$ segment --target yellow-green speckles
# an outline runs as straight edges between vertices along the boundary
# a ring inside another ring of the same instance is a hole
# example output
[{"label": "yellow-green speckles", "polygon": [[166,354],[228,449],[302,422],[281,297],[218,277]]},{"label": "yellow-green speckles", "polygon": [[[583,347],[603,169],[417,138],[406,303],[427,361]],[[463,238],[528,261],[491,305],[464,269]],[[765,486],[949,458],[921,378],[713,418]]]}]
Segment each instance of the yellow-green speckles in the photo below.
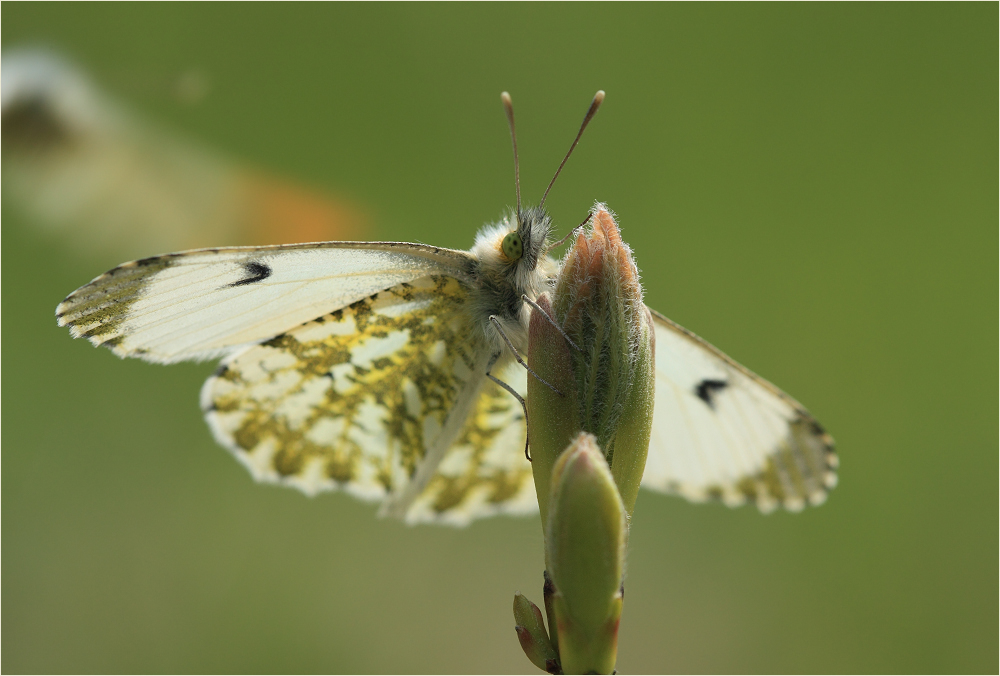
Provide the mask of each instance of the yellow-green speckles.
[{"label": "yellow-green speckles", "polygon": [[530,465],[523,456],[525,425],[520,404],[507,393],[490,383],[483,390],[460,436],[424,493],[431,510],[439,514],[450,511],[480,515],[486,513],[502,511],[503,504],[512,499],[527,497],[530,508],[534,490]]},{"label": "yellow-green speckles", "polygon": [[452,277],[431,276],[390,288],[248,350],[232,360],[206,385],[206,414],[213,427],[259,478],[282,479],[309,492],[341,486],[361,497],[379,498],[410,480],[474,370],[477,345],[469,337],[475,335],[466,312],[468,290]]},{"label": "yellow-green speckles", "polygon": [[85,337],[96,345],[105,345],[111,348],[118,347],[122,339],[120,331],[123,323],[128,319],[130,308],[139,299],[144,288],[154,275],[170,266],[172,257],[164,256],[124,264],[106,273],[67,297],[57,308],[56,314],[59,326],[69,326],[74,337]]},{"label": "yellow-green speckles", "polygon": [[836,456],[833,451],[831,438],[820,430],[812,429],[815,424],[811,419],[804,418],[789,423],[790,435],[781,441],[773,454],[765,460],[763,467],[753,475],[742,478],[729,490],[723,487],[713,486],[706,489],[706,497],[734,504],[745,502],[755,503],[762,511],[769,512],[779,505],[791,511],[798,511],[808,504],[818,505],[825,501],[827,491],[835,485]]}]

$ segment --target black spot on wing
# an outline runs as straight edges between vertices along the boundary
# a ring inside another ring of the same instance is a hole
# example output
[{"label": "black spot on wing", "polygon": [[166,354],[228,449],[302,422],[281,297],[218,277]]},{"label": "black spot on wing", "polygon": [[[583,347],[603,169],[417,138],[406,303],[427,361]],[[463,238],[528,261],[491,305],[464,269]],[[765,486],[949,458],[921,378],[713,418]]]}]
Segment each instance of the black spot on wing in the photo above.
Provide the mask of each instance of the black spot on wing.
[{"label": "black spot on wing", "polygon": [[234,287],[256,283],[268,278],[272,273],[272,269],[267,265],[258,261],[249,261],[243,265],[246,276],[242,279],[227,286]]},{"label": "black spot on wing", "polygon": [[715,394],[728,386],[728,382],[723,380],[711,379],[706,379],[697,384],[694,389],[695,394],[711,408],[715,409],[714,398]]}]

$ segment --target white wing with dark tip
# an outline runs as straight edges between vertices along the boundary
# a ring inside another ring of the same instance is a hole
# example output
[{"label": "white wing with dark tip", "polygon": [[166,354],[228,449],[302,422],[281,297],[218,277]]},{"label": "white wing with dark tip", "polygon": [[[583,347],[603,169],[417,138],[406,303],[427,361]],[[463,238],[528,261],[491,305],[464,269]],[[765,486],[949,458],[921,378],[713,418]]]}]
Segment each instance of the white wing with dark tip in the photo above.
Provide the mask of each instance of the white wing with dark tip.
[{"label": "white wing with dark tip", "polygon": [[462,278],[471,257],[468,253],[416,244],[368,242],[330,242],[268,247],[238,247],[196,250],[144,259],[119,266],[69,295],[56,309],[60,326],[69,326],[74,337],[86,337],[96,345],[104,345],[123,357],[137,357],[157,363],[212,359],[275,336],[315,318],[337,310],[387,288],[433,273]]},{"label": "white wing with dark tip", "polygon": [[655,358],[656,388],[651,442],[642,485],[653,490],[677,494],[696,502],[715,498],[732,507],[751,502],[766,512],[780,506],[793,511],[822,503],[836,483],[837,458],[831,437],[799,403],[692,333],[658,313],[652,311],[655,329]]}]

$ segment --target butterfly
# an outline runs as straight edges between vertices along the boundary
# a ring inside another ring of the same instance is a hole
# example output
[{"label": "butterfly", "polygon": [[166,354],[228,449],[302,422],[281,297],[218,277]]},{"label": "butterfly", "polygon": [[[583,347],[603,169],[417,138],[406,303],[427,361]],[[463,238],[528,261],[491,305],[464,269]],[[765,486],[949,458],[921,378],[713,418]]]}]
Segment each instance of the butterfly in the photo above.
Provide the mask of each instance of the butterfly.
[{"label": "butterfly", "polygon": [[[208,248],[158,256],[121,264],[72,293],[56,308],[58,324],[118,355],[162,364],[221,359],[220,367],[201,389],[201,406],[216,440],[235,455],[257,480],[295,487],[309,494],[333,489],[382,503],[380,513],[418,522],[463,525],[476,518],[498,514],[528,514],[538,510],[530,466],[523,453],[527,432],[522,406],[509,392],[525,396],[527,377],[511,350],[525,352],[531,299],[553,288],[561,263],[550,255],[552,222],[544,207],[545,198],[605,95],[598,91],[576,137],[537,207],[521,207],[514,114],[509,94],[502,95],[514,147],[517,208],[479,232],[470,251],[399,242],[328,242],[259,247]],[[754,502],[764,513],[780,506],[792,511],[822,503],[837,480],[833,440],[803,406],[702,339],[653,310],[655,332],[655,398],[652,434],[642,486],[696,501],[714,499],[731,506]]]}]

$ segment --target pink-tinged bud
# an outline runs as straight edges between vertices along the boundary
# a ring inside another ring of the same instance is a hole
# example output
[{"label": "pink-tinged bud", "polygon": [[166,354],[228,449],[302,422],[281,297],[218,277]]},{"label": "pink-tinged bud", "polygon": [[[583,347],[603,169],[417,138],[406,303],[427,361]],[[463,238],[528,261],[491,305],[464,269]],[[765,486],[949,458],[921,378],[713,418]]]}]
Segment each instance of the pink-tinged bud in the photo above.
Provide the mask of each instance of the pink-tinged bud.
[{"label": "pink-tinged bud", "polygon": [[529,660],[538,668],[551,674],[558,674],[562,673],[557,652],[553,646],[546,631],[542,614],[538,607],[523,595],[517,592],[514,598],[513,608],[515,620],[515,630],[522,648]]},{"label": "pink-tinged bud", "polygon": [[545,522],[548,476],[556,457],[579,430],[593,433],[608,462],[629,516],[634,508],[646,458],[651,429],[654,389],[652,320],[644,304],[638,272],[630,250],[622,240],[615,219],[603,204],[596,204],[589,234],[580,234],[564,261],[550,305],[545,298],[545,309],[577,347],[571,347],[565,337],[535,309],[529,332],[529,365],[550,383],[571,381],[574,386],[555,385],[565,396],[561,398],[533,378],[529,378],[528,409],[533,458],[542,458],[542,465],[535,465],[537,493]]}]

